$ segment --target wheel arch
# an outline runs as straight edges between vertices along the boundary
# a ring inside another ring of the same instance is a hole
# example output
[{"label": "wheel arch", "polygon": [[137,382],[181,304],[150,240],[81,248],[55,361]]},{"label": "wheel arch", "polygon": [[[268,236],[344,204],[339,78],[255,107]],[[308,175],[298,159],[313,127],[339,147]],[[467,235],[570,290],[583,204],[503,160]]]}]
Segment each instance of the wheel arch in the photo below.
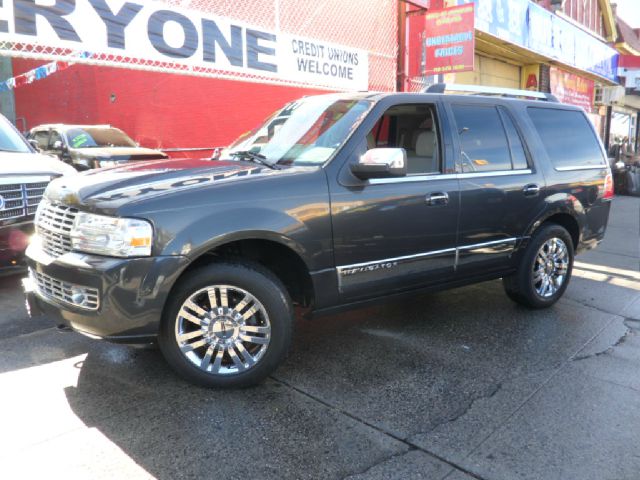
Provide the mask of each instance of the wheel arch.
[{"label": "wheel arch", "polygon": [[183,276],[198,268],[217,262],[240,260],[254,262],[269,270],[283,283],[294,303],[306,307],[311,306],[315,298],[315,294],[309,266],[305,258],[304,250],[294,241],[280,234],[272,232],[238,232],[220,237],[203,246],[193,255],[193,259],[180,274],[174,285],[178,283]]},{"label": "wheel arch", "polygon": [[527,238],[534,234],[544,223],[554,223],[559,225],[566,229],[570,235],[573,243],[574,251],[578,251],[582,238],[582,232],[584,224],[586,220],[586,215],[582,206],[574,196],[573,200],[568,195],[563,202],[559,202],[544,211],[528,228],[526,234]]},{"label": "wheel arch", "polygon": [[568,213],[556,213],[546,218],[543,223],[554,223],[559,225],[566,229],[570,235],[573,243],[574,251],[577,251],[580,241],[581,236],[579,223],[575,217]]}]

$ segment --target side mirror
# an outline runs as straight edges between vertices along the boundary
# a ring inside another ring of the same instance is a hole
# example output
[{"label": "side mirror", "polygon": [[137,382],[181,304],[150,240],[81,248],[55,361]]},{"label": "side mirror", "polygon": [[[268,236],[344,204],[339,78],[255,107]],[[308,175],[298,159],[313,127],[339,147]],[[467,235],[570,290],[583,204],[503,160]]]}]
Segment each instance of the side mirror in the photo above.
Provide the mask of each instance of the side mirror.
[{"label": "side mirror", "polygon": [[407,158],[406,151],[402,148],[375,148],[369,150],[359,158],[357,162],[351,165],[351,171],[357,177],[363,180],[374,178],[379,178],[402,177],[407,175]]},{"label": "side mirror", "polygon": [[40,150],[38,143],[35,139],[28,139],[28,143],[37,151],[39,152]]}]

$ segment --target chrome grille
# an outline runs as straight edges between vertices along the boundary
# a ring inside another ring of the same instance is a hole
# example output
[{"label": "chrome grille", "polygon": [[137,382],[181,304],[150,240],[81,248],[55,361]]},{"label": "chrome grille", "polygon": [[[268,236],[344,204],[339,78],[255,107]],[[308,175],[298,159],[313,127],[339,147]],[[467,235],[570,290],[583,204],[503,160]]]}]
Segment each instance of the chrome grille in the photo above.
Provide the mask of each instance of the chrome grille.
[{"label": "chrome grille", "polygon": [[72,250],[72,245],[70,233],[78,210],[74,208],[59,204],[53,204],[47,200],[43,200],[39,207],[36,219],[36,231],[42,242],[42,248],[49,256],[58,257]]},{"label": "chrome grille", "polygon": [[0,211],[0,220],[5,220],[16,219],[21,217],[35,214],[38,205],[41,200],[48,182],[35,182],[31,183],[0,184],[0,195],[3,199],[4,206]]},{"label": "chrome grille", "polygon": [[80,308],[88,310],[97,310],[99,307],[99,293],[97,289],[77,285],[61,281],[50,276],[30,269],[29,274],[39,294],[46,298],[52,299]]}]

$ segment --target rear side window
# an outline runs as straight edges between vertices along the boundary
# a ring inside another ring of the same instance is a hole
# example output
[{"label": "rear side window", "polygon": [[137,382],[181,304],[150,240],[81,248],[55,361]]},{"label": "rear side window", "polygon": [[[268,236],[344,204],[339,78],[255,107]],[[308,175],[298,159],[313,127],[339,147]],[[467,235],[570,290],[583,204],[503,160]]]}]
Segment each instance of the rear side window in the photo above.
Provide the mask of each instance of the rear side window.
[{"label": "rear side window", "polygon": [[558,168],[567,167],[597,166],[604,164],[603,154],[596,136],[589,122],[583,113],[579,111],[553,109],[549,108],[529,107],[528,112],[531,119],[540,136],[547,153],[554,166]]},{"label": "rear side window", "polygon": [[457,126],[461,147],[461,169],[462,173],[512,170],[512,165],[510,148],[500,116],[495,106],[459,105],[451,105]]},{"label": "rear side window", "polygon": [[527,158],[521,138],[514,124],[510,114],[502,107],[499,107],[499,109],[507,135],[511,152],[513,167],[515,169],[527,169],[528,165]]}]

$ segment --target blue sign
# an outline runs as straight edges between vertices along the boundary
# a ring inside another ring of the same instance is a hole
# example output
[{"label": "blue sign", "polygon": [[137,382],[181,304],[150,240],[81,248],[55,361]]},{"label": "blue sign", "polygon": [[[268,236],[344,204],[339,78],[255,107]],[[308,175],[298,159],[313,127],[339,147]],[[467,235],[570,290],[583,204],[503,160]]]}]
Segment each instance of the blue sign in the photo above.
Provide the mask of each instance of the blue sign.
[{"label": "blue sign", "polygon": [[618,53],[601,41],[549,11],[527,0],[457,0],[458,5],[475,2],[476,9],[475,20],[477,29],[509,42],[526,48],[534,52],[588,72],[599,75],[612,81],[616,81]]},{"label": "blue sign", "polygon": [[528,36],[527,21],[527,3],[520,0],[476,0],[476,27],[481,30],[500,38],[515,44],[522,45],[526,44]]}]

